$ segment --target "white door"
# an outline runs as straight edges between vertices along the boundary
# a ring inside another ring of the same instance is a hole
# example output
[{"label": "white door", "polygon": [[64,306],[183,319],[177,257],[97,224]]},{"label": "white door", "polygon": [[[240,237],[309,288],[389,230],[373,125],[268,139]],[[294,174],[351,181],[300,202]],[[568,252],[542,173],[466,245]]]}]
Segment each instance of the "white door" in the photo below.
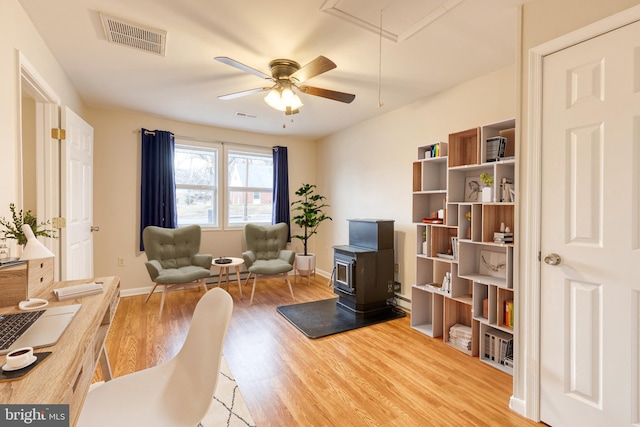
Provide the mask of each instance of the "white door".
[{"label": "white door", "polygon": [[66,227],[62,229],[61,237],[62,265],[62,280],[84,279],[93,277],[93,241],[92,236],[93,214],[93,128],[89,125],[70,109],[63,107],[61,117],[62,128],[66,130],[66,139],[62,141],[61,158],[61,216],[66,219]]},{"label": "white door", "polygon": [[[639,403],[640,263],[640,23],[635,23],[544,57],[543,65],[541,257],[541,354],[540,415],[543,422],[553,426],[628,426],[639,421]],[[559,254],[560,260],[554,260],[553,253]]]}]

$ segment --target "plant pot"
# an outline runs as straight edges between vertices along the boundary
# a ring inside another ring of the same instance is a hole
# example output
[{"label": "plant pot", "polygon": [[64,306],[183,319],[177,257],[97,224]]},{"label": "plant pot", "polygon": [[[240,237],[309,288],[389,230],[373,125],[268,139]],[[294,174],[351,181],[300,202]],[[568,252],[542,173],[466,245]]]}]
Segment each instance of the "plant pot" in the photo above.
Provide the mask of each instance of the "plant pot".
[{"label": "plant pot", "polygon": [[483,187],[482,190],[482,202],[485,203],[489,203],[493,202],[493,187]]},{"label": "plant pot", "polygon": [[316,262],[315,254],[310,254],[306,255],[300,254],[296,254],[296,269],[299,274],[306,277],[311,275],[311,274],[315,269],[315,260]]}]

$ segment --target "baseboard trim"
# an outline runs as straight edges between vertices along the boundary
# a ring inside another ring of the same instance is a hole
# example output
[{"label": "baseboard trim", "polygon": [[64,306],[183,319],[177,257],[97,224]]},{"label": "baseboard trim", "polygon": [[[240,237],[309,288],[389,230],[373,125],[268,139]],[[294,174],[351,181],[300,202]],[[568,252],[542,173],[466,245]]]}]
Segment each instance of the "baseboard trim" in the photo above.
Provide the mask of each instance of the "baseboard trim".
[{"label": "baseboard trim", "polygon": [[[125,289],[121,289],[120,294],[121,297],[137,296],[142,295],[147,295],[151,290],[153,286],[146,286],[144,287],[131,288]],[[217,275],[212,275],[206,282],[207,286],[217,285]],[[322,270],[317,269],[316,274],[329,279],[330,275],[326,272]],[[246,279],[247,271],[241,271],[240,275],[242,280]],[[162,292],[162,288],[157,288],[154,293]],[[231,274],[234,275],[235,273]]]},{"label": "baseboard trim", "polygon": [[510,398],[509,404],[509,408],[520,415],[524,417],[526,417],[526,402],[522,399],[514,398],[516,397],[512,396]]}]

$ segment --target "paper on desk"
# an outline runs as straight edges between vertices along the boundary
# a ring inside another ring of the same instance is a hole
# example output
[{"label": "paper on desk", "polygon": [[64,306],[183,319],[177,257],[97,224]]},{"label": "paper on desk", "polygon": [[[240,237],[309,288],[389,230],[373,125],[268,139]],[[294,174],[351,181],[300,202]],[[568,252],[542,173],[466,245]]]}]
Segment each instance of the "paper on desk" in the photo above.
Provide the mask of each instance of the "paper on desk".
[{"label": "paper on desk", "polygon": [[103,288],[101,283],[89,282],[89,283],[67,286],[62,288],[54,289],[54,292],[57,297],[58,301],[62,301],[92,295],[103,293]]}]

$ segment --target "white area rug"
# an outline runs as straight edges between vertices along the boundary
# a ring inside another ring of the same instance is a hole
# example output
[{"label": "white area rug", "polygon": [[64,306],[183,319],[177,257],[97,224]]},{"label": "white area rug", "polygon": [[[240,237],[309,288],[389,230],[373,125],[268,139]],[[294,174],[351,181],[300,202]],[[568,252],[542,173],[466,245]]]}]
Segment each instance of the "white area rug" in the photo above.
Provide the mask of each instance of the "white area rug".
[{"label": "white area rug", "polygon": [[255,423],[247,409],[239,389],[234,379],[224,358],[221,360],[221,370],[215,395],[208,413],[200,423],[200,427],[216,427],[227,426],[232,427],[243,426],[250,426],[255,427]]}]

